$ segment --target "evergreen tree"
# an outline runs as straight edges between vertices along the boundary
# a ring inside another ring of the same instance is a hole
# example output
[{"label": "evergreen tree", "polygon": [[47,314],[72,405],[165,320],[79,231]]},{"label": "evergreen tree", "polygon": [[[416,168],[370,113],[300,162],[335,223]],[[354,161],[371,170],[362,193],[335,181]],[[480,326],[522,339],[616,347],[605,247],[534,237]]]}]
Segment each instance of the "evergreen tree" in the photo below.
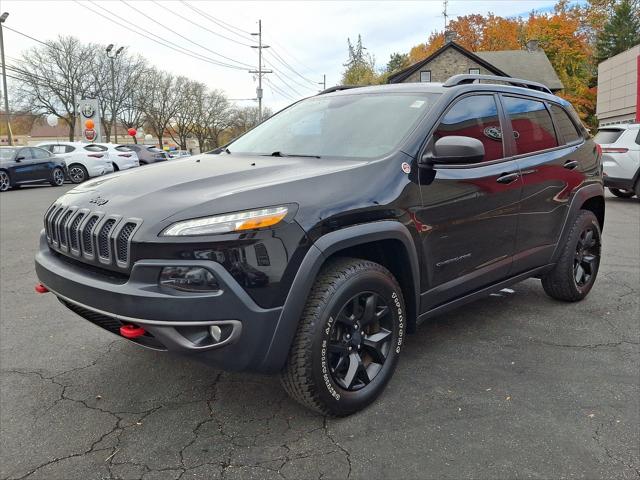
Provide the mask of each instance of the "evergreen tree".
[{"label": "evergreen tree", "polygon": [[351,43],[350,38],[348,38],[348,57],[347,62],[343,65],[346,69],[343,73],[342,80],[342,85],[369,85],[379,83],[378,77],[375,71],[375,58],[366,52],[366,48],[362,44],[362,40],[359,34],[355,45]]},{"label": "evergreen tree", "polygon": [[393,53],[391,55],[386,68],[387,73],[391,74],[397,71],[401,70],[409,65],[409,54]]},{"label": "evergreen tree", "polygon": [[640,43],[640,8],[637,0],[621,0],[614,8],[613,14],[605,24],[603,29],[597,37],[597,52],[598,60],[602,61],[627,50],[632,47]]}]

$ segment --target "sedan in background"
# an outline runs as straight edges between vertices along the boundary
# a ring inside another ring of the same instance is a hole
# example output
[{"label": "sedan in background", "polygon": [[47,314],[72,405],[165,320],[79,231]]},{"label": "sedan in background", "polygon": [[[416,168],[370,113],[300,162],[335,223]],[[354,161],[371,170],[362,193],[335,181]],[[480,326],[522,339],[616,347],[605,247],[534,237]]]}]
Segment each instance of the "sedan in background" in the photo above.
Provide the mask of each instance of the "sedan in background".
[{"label": "sedan in background", "polygon": [[108,151],[101,148],[96,148],[94,144],[88,144],[80,142],[43,142],[37,145],[48,151],[64,161],[67,167],[69,180],[73,183],[78,184],[83,182],[91,178],[114,172],[113,162],[112,164]]},{"label": "sedan in background", "polygon": [[143,145],[139,144],[132,144],[126,146],[130,148],[137,154],[140,166],[155,163],[165,161],[169,159],[168,154],[162,150],[154,146]]},{"label": "sedan in background", "polygon": [[64,162],[44,149],[33,147],[17,147],[1,146],[0,151],[0,192],[4,192],[11,188],[16,188],[22,185],[42,183],[49,183],[53,186],[60,186],[64,184],[66,167]]}]

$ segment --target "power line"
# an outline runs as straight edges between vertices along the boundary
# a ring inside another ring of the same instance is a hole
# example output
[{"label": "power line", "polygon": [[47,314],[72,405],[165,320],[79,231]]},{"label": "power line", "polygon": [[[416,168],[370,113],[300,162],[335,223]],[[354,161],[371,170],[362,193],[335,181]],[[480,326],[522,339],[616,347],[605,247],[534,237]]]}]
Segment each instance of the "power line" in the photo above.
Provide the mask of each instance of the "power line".
[{"label": "power line", "polygon": [[296,101],[296,99],[278,87],[269,80],[265,78],[265,81],[269,87],[276,91],[278,93],[285,98],[291,101]]},{"label": "power line", "polygon": [[16,33],[22,36],[30,39],[44,45],[48,47],[59,51],[63,53],[67,53],[62,50],[56,46],[54,44],[45,42],[34,37],[19,31],[7,26],[3,26],[3,29],[7,29]]},{"label": "power line", "polygon": [[295,74],[304,80],[315,86],[317,82],[310,80],[301,74],[296,70],[278,54],[278,52],[274,50],[272,50],[271,54],[273,54],[275,59],[277,60],[283,65],[290,70]]},{"label": "power line", "polygon": [[247,35],[252,35],[252,33],[230,24],[211,15],[191,5],[187,2],[183,0],[180,0],[182,3],[193,11],[202,15],[214,23],[228,31],[246,40],[255,41],[251,38],[240,34],[235,31],[236,30],[242,32]]},{"label": "power line", "polygon": [[[290,77],[285,71],[281,70],[280,69],[280,73],[289,81],[293,83],[299,87],[302,88],[315,91],[318,88],[314,87],[309,87],[308,85],[300,83],[299,81],[294,78]],[[267,60],[264,60],[266,64],[271,67],[275,70],[277,68],[272,63]],[[281,78],[282,81],[288,86],[286,81],[285,80]],[[292,87],[288,87],[290,88],[295,91],[296,90]]]},{"label": "power line", "polygon": [[[157,0],[152,0],[153,3],[164,9],[174,15],[186,21],[191,25],[194,25],[215,35],[226,40],[248,47],[252,45],[248,43],[244,43],[232,38],[228,37],[206,27],[196,22],[181,15],[174,10],[167,7],[161,3],[156,1]],[[190,8],[194,9],[192,6],[186,5]],[[253,38],[249,40],[253,42]],[[243,37],[240,37],[246,40],[248,40]]]},{"label": "power line", "polygon": [[[84,3],[77,0],[74,0],[74,2],[95,14],[119,26],[131,31],[136,34],[177,52],[214,65],[240,70],[244,70],[244,68],[239,66],[227,64],[203,55],[171,42],[164,40],[148,31],[139,27],[146,34],[136,30],[133,26],[128,26],[118,21],[108,17],[95,10]],[[123,21],[127,22],[128,21],[119,16],[110,12],[89,0],[96,7]]]}]

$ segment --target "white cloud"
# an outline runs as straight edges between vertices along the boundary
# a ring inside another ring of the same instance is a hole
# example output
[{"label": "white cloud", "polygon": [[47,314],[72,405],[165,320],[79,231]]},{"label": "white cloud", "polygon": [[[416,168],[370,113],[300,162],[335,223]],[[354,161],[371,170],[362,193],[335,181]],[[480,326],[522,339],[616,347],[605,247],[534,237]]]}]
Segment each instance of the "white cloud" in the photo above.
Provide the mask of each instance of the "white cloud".
[{"label": "white cloud", "polygon": [[[376,57],[378,65],[384,65],[393,51],[405,52],[418,43],[424,42],[430,33],[443,28],[442,1],[409,2],[405,1],[296,2],[288,1],[211,2],[188,0],[195,8],[248,32],[257,31],[257,20],[262,19],[265,42],[308,80],[319,82],[326,73],[328,86],[339,83],[347,51],[346,47],[347,37],[355,38],[361,33],[365,47]],[[150,1],[132,0],[130,4],[167,28],[162,27],[141,15],[122,1],[98,1],[84,4],[99,11],[104,17],[95,14],[72,1],[41,1],[3,0],[1,9],[10,13],[5,25],[42,40],[52,39],[61,34],[75,36],[86,42],[125,45],[133,52],[140,53],[158,67],[202,81],[211,87],[224,89],[232,99],[254,97],[256,85],[253,76],[244,70],[234,70],[212,65],[166,48],[136,34],[134,30],[143,28],[172,43],[222,61],[226,61],[180,37],[177,33],[224,56],[257,66],[256,50],[219,37],[170,13],[175,12],[209,29],[242,42],[241,38],[175,0],[163,1],[160,6]],[[530,10],[549,8],[555,1],[490,1],[454,0],[449,2],[449,11],[454,16],[491,11],[502,16],[525,14]],[[268,74],[270,81],[295,98],[314,93],[314,86],[280,64],[267,52],[267,59],[281,78]],[[5,30],[5,50],[8,64],[13,64],[22,50],[38,44],[9,30]],[[265,90],[265,104],[277,109],[290,102],[266,85]],[[123,28],[106,19],[109,15],[98,9],[95,4],[124,19],[130,28]]]}]

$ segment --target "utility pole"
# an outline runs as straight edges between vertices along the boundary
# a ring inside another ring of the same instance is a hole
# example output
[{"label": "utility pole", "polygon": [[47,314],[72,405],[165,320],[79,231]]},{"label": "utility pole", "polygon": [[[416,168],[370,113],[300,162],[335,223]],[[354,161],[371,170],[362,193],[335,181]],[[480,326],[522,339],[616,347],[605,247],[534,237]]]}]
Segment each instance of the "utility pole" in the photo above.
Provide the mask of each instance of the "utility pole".
[{"label": "utility pole", "polygon": [[323,81],[321,82],[319,82],[317,83],[323,85],[323,91],[326,90],[326,74],[323,74]]},{"label": "utility pole", "polygon": [[2,64],[2,76],[4,96],[4,107],[6,118],[6,122],[8,141],[8,145],[11,146],[13,145],[13,139],[10,125],[9,108],[8,94],[6,76],[6,65],[4,52],[4,48],[3,31],[2,26],[9,14],[8,12],[4,12],[0,17],[0,53]]},{"label": "utility pole", "polygon": [[448,0],[443,0],[443,6],[444,26],[444,30],[446,33],[448,26],[448,15],[447,10],[448,4]]},{"label": "utility pole", "polygon": [[115,97],[116,93],[115,86],[115,82],[114,63],[115,59],[122,51],[125,48],[123,47],[118,48],[113,55],[111,54],[114,44],[109,44],[106,49],[106,56],[110,59],[111,81],[112,90],[111,101],[111,128],[113,132],[115,140],[114,143],[118,143],[117,134],[117,127],[115,107]]},{"label": "utility pole", "polygon": [[251,46],[251,48],[258,48],[258,69],[249,71],[249,73],[256,74],[258,75],[258,87],[256,91],[258,102],[258,119],[260,123],[262,120],[262,100],[263,96],[262,81],[262,76],[268,73],[272,73],[272,70],[264,70],[262,64],[262,49],[269,48],[269,45],[262,45],[262,35],[261,20],[259,20],[258,23],[259,28],[257,33],[251,33],[251,35],[258,36],[258,46]]}]

